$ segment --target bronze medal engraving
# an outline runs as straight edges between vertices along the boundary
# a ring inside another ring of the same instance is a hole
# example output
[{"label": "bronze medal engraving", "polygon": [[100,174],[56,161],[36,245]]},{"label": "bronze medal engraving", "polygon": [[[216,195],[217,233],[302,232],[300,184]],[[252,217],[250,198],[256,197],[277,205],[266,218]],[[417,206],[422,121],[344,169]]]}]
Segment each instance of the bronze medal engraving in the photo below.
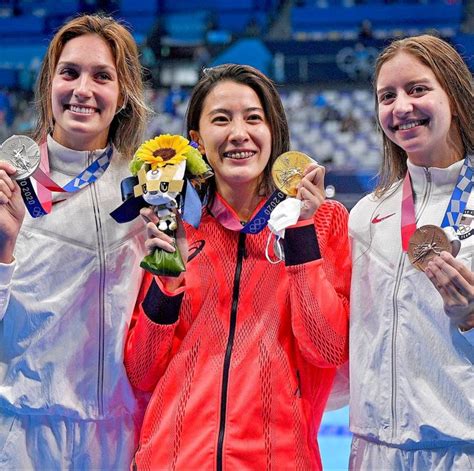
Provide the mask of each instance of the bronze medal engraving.
[{"label": "bronze medal engraving", "polygon": [[271,173],[274,182],[277,188],[287,195],[293,197],[297,195],[297,187],[303,176],[305,168],[311,163],[314,162],[309,156],[301,152],[295,151],[289,151],[278,156],[273,164]]},{"label": "bronze medal engraving", "polygon": [[0,160],[5,160],[15,167],[17,171],[12,178],[16,180],[20,180],[28,178],[36,171],[40,163],[40,154],[39,147],[35,141],[27,136],[19,135],[14,135],[7,139],[2,145],[0,149]]},{"label": "bronze medal engraving", "polygon": [[444,230],[437,226],[433,225],[424,225],[416,230],[410,239],[408,250],[408,256],[411,263],[419,270],[424,271],[429,261],[444,251],[451,253],[451,244]]}]

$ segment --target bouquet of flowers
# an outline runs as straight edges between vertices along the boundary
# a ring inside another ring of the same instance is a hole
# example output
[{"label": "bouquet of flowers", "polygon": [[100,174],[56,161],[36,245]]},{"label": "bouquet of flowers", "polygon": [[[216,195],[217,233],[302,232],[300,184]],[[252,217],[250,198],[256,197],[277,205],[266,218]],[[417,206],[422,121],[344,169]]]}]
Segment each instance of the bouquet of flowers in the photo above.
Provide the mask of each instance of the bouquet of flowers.
[{"label": "bouquet of flowers", "polygon": [[[153,206],[155,211],[159,218],[158,228],[173,238],[177,228],[176,212],[181,212],[185,198],[190,196],[184,186],[186,179],[195,185],[199,185],[207,178],[212,175],[212,171],[198,150],[196,144],[181,136],[165,134],[144,142],[137,150],[130,164],[131,173],[138,178],[139,184],[134,187],[135,198],[141,196],[147,203]],[[173,254],[158,248],[151,254],[144,257],[140,266],[154,274],[166,276],[177,276],[186,269],[181,256],[177,247]]]}]

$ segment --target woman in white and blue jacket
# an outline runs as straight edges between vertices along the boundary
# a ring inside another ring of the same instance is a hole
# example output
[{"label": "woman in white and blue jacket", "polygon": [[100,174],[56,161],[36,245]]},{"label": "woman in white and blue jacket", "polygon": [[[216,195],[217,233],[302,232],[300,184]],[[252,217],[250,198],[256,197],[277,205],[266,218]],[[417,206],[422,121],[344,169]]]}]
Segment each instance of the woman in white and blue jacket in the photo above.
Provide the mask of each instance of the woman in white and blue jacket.
[{"label": "woman in white and blue jacket", "polygon": [[[474,158],[473,116],[474,108],[472,75],[458,53],[444,41],[429,35],[396,40],[382,52],[377,61],[375,75],[375,91],[378,122],[383,134],[384,155],[379,186],[374,193],[363,198],[351,211],[349,229],[352,245],[353,270],[351,296],[350,360],[350,427],[354,434],[349,468],[357,470],[457,470],[472,469],[474,462],[474,202],[473,178]],[[414,229],[429,234],[425,225],[435,226],[444,233],[451,234],[453,253],[439,250],[438,239],[431,238],[418,246],[409,238]]]},{"label": "woman in white and blue jacket", "polygon": [[142,279],[142,271],[139,267],[144,241],[144,226],[140,221],[119,225],[108,214],[121,203],[120,181],[129,174],[128,161],[140,143],[147,115],[137,47],[130,33],[113,19],[96,15],[85,15],[71,20],[58,31],[48,48],[38,82],[37,97],[39,116],[35,139],[40,146],[43,171],[60,186],[79,181],[79,191],[54,193],[51,213],[38,218],[26,213],[19,186],[12,178],[16,168],[0,161],[0,469],[68,470],[75,469],[128,470],[136,447],[143,409],[127,378],[123,364],[124,338]]}]

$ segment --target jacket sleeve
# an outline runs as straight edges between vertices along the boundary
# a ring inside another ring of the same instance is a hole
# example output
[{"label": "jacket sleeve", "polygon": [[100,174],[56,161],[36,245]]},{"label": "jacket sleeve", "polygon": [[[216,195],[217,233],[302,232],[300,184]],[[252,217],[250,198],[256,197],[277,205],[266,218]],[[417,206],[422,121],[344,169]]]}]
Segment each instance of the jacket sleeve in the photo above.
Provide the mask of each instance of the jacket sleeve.
[{"label": "jacket sleeve", "polygon": [[180,287],[175,293],[166,292],[158,278],[146,273],[143,280],[130,325],[125,348],[125,366],[131,384],[139,390],[151,392],[154,388],[166,369],[171,358],[174,338],[176,330],[179,324],[179,312],[184,292],[184,287]]},{"label": "jacket sleeve", "polygon": [[348,211],[337,201],[326,201],[315,214],[314,222],[287,229],[285,236],[285,261],[290,279],[290,300],[293,331],[303,356],[311,363],[319,367],[333,367],[342,365],[348,358],[349,298],[351,271],[350,246],[348,235]]},{"label": "jacket sleeve", "polygon": [[0,263],[0,322],[4,317],[9,303],[11,291],[11,284],[14,270],[16,262],[11,262],[13,263],[7,264]]},{"label": "jacket sleeve", "polygon": [[336,373],[328,399],[326,404],[325,411],[330,411],[342,408],[349,404],[350,383],[349,374],[349,362],[345,362],[342,366],[338,367]]}]

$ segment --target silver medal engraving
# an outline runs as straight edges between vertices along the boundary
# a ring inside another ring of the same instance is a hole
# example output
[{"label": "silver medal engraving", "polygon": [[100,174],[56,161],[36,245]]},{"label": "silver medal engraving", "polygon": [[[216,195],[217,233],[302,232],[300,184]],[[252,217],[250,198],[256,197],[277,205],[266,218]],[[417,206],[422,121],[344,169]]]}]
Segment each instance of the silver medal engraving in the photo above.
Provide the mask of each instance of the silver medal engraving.
[{"label": "silver medal engraving", "polygon": [[32,139],[23,135],[13,135],[3,143],[0,149],[0,160],[4,160],[10,163],[16,169],[16,173],[11,177],[16,180],[20,180],[28,178],[36,171],[40,163],[40,152],[38,144]]}]

